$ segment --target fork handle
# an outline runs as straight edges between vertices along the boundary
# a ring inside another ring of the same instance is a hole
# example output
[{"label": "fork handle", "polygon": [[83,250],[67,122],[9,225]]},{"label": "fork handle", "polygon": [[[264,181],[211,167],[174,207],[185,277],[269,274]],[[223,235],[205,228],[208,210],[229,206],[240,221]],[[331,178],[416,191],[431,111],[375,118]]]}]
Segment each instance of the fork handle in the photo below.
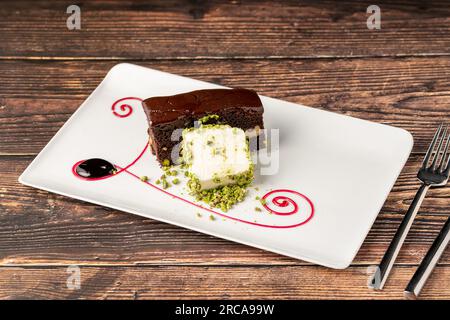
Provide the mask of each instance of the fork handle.
[{"label": "fork handle", "polygon": [[381,290],[383,287],[387,279],[400,250],[409,231],[425,196],[430,186],[427,184],[422,184],[416,194],[396,233],[372,278],[369,283],[369,287],[373,289]]},{"label": "fork handle", "polygon": [[404,293],[406,298],[412,299],[416,299],[420,293],[427,280],[441,256],[445,250],[450,241],[450,217],[449,217],[435,240],[412,278],[406,288]]}]

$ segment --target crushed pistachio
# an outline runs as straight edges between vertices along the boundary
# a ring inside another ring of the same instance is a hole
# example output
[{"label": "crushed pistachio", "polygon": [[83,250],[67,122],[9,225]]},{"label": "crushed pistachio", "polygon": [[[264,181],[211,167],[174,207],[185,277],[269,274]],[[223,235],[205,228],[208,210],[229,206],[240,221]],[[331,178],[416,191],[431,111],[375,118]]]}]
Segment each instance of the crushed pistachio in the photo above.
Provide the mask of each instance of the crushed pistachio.
[{"label": "crushed pistachio", "polygon": [[255,207],[255,211],[260,212],[262,211],[262,209],[258,207]]},{"label": "crushed pistachio", "polygon": [[141,176],[140,179],[141,181],[146,182],[149,180],[147,176]]},{"label": "crushed pistachio", "polygon": [[266,205],[267,202],[266,199],[261,199],[260,201],[263,206]]},{"label": "crushed pistachio", "polygon": [[179,184],[180,180],[177,178],[176,178],[172,180],[172,183],[176,185]]},{"label": "crushed pistachio", "polygon": [[170,166],[170,161],[168,159],[164,159],[162,163],[163,166],[166,167]]},{"label": "crushed pistachio", "polygon": [[219,155],[223,157],[226,157],[226,152],[225,148],[215,148],[211,150],[212,154],[212,155],[217,156],[215,155]]},{"label": "crushed pistachio", "polygon": [[207,124],[209,122],[214,121],[212,122],[217,122],[217,120],[221,117],[215,114],[209,114],[211,115],[206,115],[198,119],[198,122],[202,125]]},{"label": "crushed pistachio", "polygon": [[257,196],[256,195],[255,200],[260,200],[260,198],[261,197]]},{"label": "crushed pistachio", "polygon": [[213,189],[203,190],[191,192],[191,195],[194,195],[197,201],[202,201],[206,203],[212,207],[219,208],[225,212],[229,210],[233,205],[239,202],[243,201],[247,193],[246,186],[234,185],[226,185]]},{"label": "crushed pistachio", "polygon": [[[203,201],[212,207],[219,208],[226,213],[233,205],[244,200],[247,193],[247,188],[253,180],[253,166],[252,164],[247,172],[237,175],[233,175],[227,176],[235,183],[230,185],[220,186],[216,188],[204,190],[201,190],[201,186],[199,180],[192,174],[188,173],[189,179],[187,183],[191,195],[195,197],[197,201]],[[217,183],[221,180],[217,177],[213,177],[213,181]]]},{"label": "crushed pistachio", "polygon": [[201,218],[202,216],[202,214],[198,212],[196,213],[197,217]]},{"label": "crushed pistachio", "polygon": [[215,221],[217,219],[212,215],[210,215],[209,218],[211,221]]},{"label": "crushed pistachio", "polygon": [[171,175],[170,171],[166,170],[164,174],[162,174],[160,178],[156,181],[156,184],[161,184],[163,189],[166,189],[170,187],[171,186],[169,182],[168,183],[167,178],[168,174],[169,176]]},{"label": "crushed pistachio", "polygon": [[168,189],[166,188],[170,187],[170,185],[168,181],[166,180],[162,180],[162,188],[164,189]]}]

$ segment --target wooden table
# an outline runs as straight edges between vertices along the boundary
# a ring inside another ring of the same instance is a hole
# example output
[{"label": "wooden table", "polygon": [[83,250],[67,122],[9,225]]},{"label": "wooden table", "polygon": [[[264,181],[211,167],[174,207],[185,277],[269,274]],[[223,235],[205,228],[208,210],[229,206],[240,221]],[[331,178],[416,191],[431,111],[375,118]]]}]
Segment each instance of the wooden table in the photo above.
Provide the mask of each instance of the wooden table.
[{"label": "wooden table", "polygon": [[[0,13],[0,298],[47,298],[144,299],[171,298],[342,299],[401,299],[404,288],[450,212],[449,187],[431,190],[407,239],[383,292],[374,292],[366,288],[368,267],[380,261],[418,186],[415,175],[432,134],[440,122],[450,123],[450,7],[448,2],[376,1],[381,10],[381,30],[368,30],[366,24],[368,3],[356,1],[327,2],[303,1],[115,1],[82,2],[81,6],[81,30],[68,30],[66,25],[68,1],[15,1],[1,1]],[[17,182],[18,176],[114,65],[125,61],[228,86],[252,88],[265,95],[407,129],[414,135],[415,143],[412,154],[373,227],[352,265],[347,270],[333,270],[212,237],[170,225],[23,186]],[[428,299],[450,298],[450,252],[448,248],[421,296]],[[78,265],[81,271],[81,289],[72,291],[66,287],[68,265]]]}]

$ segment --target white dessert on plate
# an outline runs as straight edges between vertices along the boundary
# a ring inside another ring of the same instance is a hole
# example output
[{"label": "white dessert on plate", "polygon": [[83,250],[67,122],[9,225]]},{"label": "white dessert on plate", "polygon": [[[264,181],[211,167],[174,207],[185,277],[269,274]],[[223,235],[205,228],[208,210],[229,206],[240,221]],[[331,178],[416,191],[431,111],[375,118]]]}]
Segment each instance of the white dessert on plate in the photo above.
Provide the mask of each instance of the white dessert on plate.
[{"label": "white dessert on plate", "polygon": [[189,169],[190,174],[196,177],[199,184],[200,190],[210,189],[225,185],[234,184],[239,182],[239,177],[248,174],[252,167],[252,165],[249,155],[249,151],[247,139],[244,131],[239,128],[233,128],[227,125],[213,125],[211,126],[203,126],[199,128],[194,128],[186,129],[183,133],[183,158]]},{"label": "white dessert on plate", "polygon": [[214,207],[219,207],[225,212],[234,204],[243,200],[247,192],[246,189],[253,179],[253,164],[250,158],[249,145],[245,133],[242,129],[225,125],[219,125],[203,125],[197,128],[191,128],[183,130],[182,155],[183,161],[187,169],[189,180],[187,184],[188,187],[197,200],[205,202]]}]

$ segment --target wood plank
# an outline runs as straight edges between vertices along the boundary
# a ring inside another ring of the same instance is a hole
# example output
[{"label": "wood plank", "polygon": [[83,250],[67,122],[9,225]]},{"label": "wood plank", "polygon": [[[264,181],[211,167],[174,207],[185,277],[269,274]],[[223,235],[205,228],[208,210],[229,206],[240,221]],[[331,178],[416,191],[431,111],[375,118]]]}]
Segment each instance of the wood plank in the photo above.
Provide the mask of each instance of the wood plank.
[{"label": "wood plank", "polygon": [[[188,267],[145,267],[80,267],[80,290],[67,289],[67,279],[70,274],[65,267],[7,267],[0,268],[0,299],[155,299],[219,299],[223,300],[234,299],[402,299],[404,288],[415,271],[415,267],[395,267],[383,291],[377,292],[367,288],[368,270],[364,267],[354,267],[344,270],[334,270],[311,266],[276,266],[252,268],[244,267]],[[422,292],[421,299],[450,299],[450,266],[442,266],[436,268]]]},{"label": "wood plank", "polygon": [[[439,122],[450,122],[450,108],[448,102],[450,94],[450,57],[430,58],[414,58],[342,59],[334,60],[312,59],[304,61],[294,60],[271,61],[263,60],[217,61],[209,60],[138,62],[142,65],[232,87],[246,87],[254,89],[262,94],[335,112],[400,127],[409,130],[415,138],[414,153],[424,153]],[[3,61],[0,65],[1,80],[0,93],[0,154],[37,154],[81,103],[95,88],[116,61],[71,61],[57,62]]]},{"label": "wood plank", "polygon": [[4,58],[57,57],[158,59],[175,58],[197,58],[201,57],[218,58],[253,57],[297,57],[415,55],[448,55],[450,51],[450,9],[447,1],[435,1],[428,3],[421,1],[376,1],[381,9],[381,30],[368,30],[366,25],[368,4],[357,1],[323,1],[319,2],[286,0],[282,1],[191,1],[161,0],[143,4],[130,1],[105,1],[85,2],[81,4],[81,30],[68,30],[66,24],[68,3],[64,1],[10,1],[3,1],[0,10],[0,32],[2,39],[0,46],[0,56]]},{"label": "wood plank", "polygon": [[[18,184],[17,178],[30,161],[31,157],[0,157],[0,259],[0,265],[57,264],[84,264],[97,265],[112,264],[116,265],[131,264],[177,265],[186,264],[220,265],[224,264],[239,265],[293,265],[306,264],[305,262],[237,244],[167,224],[75,200]],[[354,265],[375,264],[380,260],[395,232],[417,188],[414,176],[420,158],[414,155],[408,163],[355,260]],[[445,221],[450,209],[448,199],[449,187],[440,189],[431,190],[422,207],[421,214],[416,220],[397,261],[398,264],[415,264],[420,262]],[[441,259],[442,264],[450,264],[450,249]]]}]

